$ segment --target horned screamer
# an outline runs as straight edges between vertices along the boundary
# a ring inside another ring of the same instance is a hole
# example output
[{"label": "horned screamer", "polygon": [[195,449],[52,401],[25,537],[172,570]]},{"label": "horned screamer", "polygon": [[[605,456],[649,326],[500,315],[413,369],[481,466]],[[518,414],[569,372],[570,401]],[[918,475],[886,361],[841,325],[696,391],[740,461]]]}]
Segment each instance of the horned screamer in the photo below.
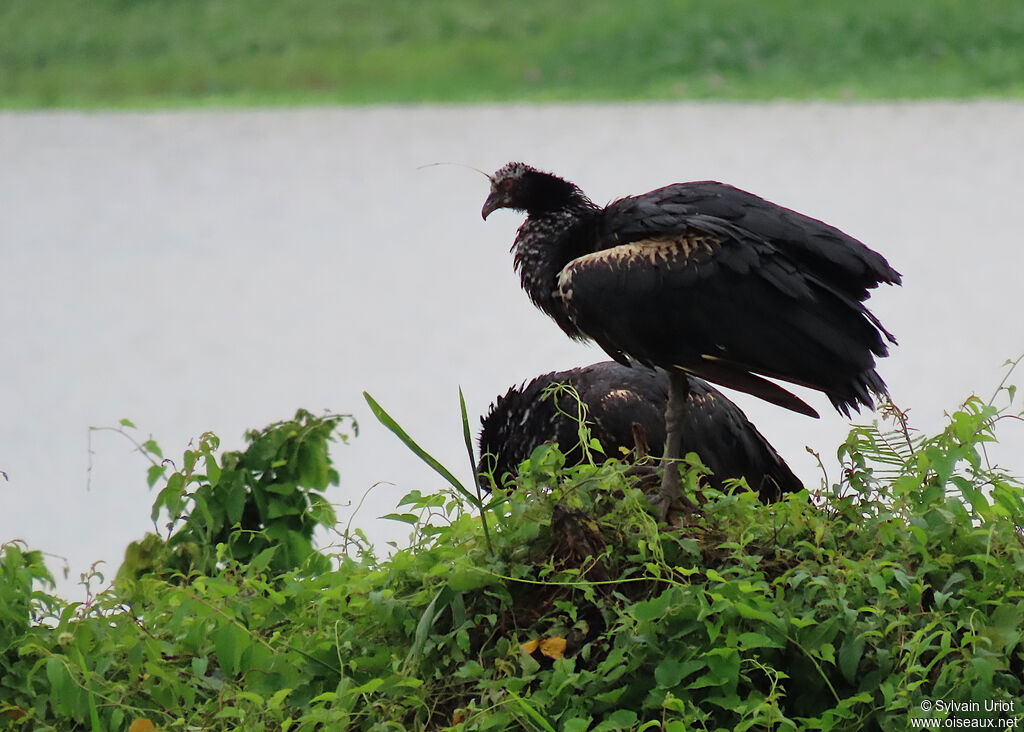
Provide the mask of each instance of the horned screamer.
[{"label": "horned screamer", "polygon": [[[669,396],[669,378],[662,369],[629,368],[610,360],[596,364],[542,375],[520,387],[512,386],[504,396],[498,397],[481,421],[477,471],[482,489],[489,490],[491,477],[500,484],[506,476],[517,476],[519,465],[540,445],[550,441],[561,447],[568,468],[585,462],[585,454],[580,442],[579,408],[585,408],[585,421],[607,456],[639,458],[638,437],[652,456],[662,457],[665,440],[665,411]],[[780,500],[784,494],[799,491],[804,487],[782,458],[735,404],[700,378],[689,376],[688,393],[681,420],[681,453],[695,452],[711,473],[706,482],[716,490],[725,490],[729,479],[743,478],[764,503]],[[573,394],[545,394],[554,383],[572,387]]]},{"label": "horned screamer", "polygon": [[[708,181],[676,184],[598,207],[574,183],[514,161],[490,176],[491,189],[481,212],[484,218],[501,207],[527,213],[513,246],[515,266],[529,298],[572,338],[595,340],[615,361],[663,367],[670,375],[670,396],[666,412],[666,459],[681,459],[679,418],[686,400],[690,374],[817,418],[818,413],[770,378],[822,391],[842,414],[874,405],[874,397],[886,394],[886,386],[875,369],[875,358],[885,356],[894,338],[865,306],[870,290],[881,283],[900,284],[901,277],[882,256],[836,228],[726,184]],[[663,519],[671,506],[685,501],[676,469],[665,469],[658,500]]]}]

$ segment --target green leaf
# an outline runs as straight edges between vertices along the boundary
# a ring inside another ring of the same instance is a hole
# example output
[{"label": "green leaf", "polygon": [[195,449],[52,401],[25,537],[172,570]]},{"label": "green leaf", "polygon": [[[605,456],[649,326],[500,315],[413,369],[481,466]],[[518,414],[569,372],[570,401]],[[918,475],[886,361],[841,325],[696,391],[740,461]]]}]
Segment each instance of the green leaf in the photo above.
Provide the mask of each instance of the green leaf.
[{"label": "green leaf", "polygon": [[327,487],[328,483],[329,460],[327,450],[326,443],[321,440],[313,441],[307,440],[302,443],[298,451],[299,483],[306,488],[321,491]]},{"label": "green leaf", "polygon": [[655,680],[659,687],[666,689],[672,689],[679,685],[684,677],[705,667],[706,663],[702,660],[692,660],[681,662],[671,658],[662,660],[656,667],[654,674]]},{"label": "green leaf", "polygon": [[215,456],[211,454],[204,455],[207,475],[207,478],[211,486],[216,486],[219,482],[222,471],[221,467],[218,464]]},{"label": "green leaf", "polygon": [[337,517],[332,505],[323,497],[318,494],[310,493],[308,497],[310,504],[308,511],[309,516],[317,523],[325,527],[332,528],[337,522]]},{"label": "green leaf", "polygon": [[[85,691],[87,695],[88,707],[92,732],[103,732],[99,717],[95,696],[90,689],[86,688]],[[74,655],[83,674],[83,678],[88,682],[90,673],[84,657],[80,649],[76,647],[74,650]]]},{"label": "green leaf", "polygon": [[298,488],[298,484],[293,481],[285,481],[262,485],[261,488],[264,492],[278,495],[287,496],[291,495],[297,492]]},{"label": "green leaf", "polygon": [[219,488],[215,493],[219,498],[224,509],[228,525],[232,526],[239,523],[242,519],[247,501],[249,496],[244,486],[239,483],[226,483]]},{"label": "green leaf", "polygon": [[443,507],[448,499],[442,494],[432,494],[424,495],[418,490],[414,489],[401,498],[397,505],[399,507],[409,505],[415,508],[424,508]]},{"label": "green leaf", "polygon": [[424,645],[438,615],[449,603],[454,595],[453,591],[446,585],[438,591],[421,615],[415,631],[413,643],[406,657],[405,661],[406,665],[418,657]]},{"label": "green leaf", "polygon": [[460,413],[464,440],[473,476],[477,500],[475,504],[479,511],[484,539],[490,555],[494,554],[487,517],[488,508],[484,506],[485,501],[479,483],[479,478],[476,474],[477,465],[474,453],[473,444],[464,396],[460,385],[459,389]]},{"label": "green leaf", "polygon": [[821,645],[817,649],[822,659],[830,663],[836,663],[835,654],[835,649],[833,644],[827,642]]},{"label": "green leaf", "polygon": [[545,732],[556,732],[555,728],[526,700],[515,692],[510,689],[507,692],[519,709],[526,714],[528,718]]},{"label": "green leaf", "polygon": [[163,455],[160,446],[152,439],[148,439],[141,444],[142,449],[162,459]]},{"label": "green leaf", "polygon": [[242,710],[235,706],[228,706],[223,708],[214,715],[214,719],[228,719],[226,718],[242,719],[246,716]]},{"label": "green leaf", "polygon": [[456,568],[448,577],[448,583],[452,590],[456,592],[466,592],[490,585],[495,584],[495,579],[491,573],[472,567],[463,565]]},{"label": "green leaf", "polygon": [[742,618],[763,621],[771,625],[777,625],[778,619],[770,613],[757,609],[746,603],[737,601],[734,606]]},{"label": "green leaf", "polygon": [[618,686],[607,691],[598,694],[593,697],[596,702],[611,707],[618,705],[622,699],[630,690],[628,686]]},{"label": "green leaf", "polygon": [[723,647],[717,647],[706,653],[704,658],[711,673],[717,676],[726,684],[731,687],[735,686],[738,677],[740,665],[740,657],[735,649]]},{"label": "green leaf", "polygon": [[185,485],[183,475],[176,472],[170,476],[164,488],[159,492],[151,512],[151,520],[156,521],[162,508],[166,507],[172,519],[177,518],[182,508],[182,497]]},{"label": "green leaf", "polygon": [[47,659],[45,666],[45,671],[52,693],[51,697],[59,708],[65,711],[69,710],[72,695],[76,690],[67,668],[59,656],[52,656]]},{"label": "green leaf", "polygon": [[123,426],[134,429],[137,427],[133,422],[126,418],[122,418],[118,423]]},{"label": "green leaf", "polygon": [[632,607],[632,614],[637,620],[647,622],[656,622],[661,618],[668,614],[670,607],[677,601],[678,593],[674,588],[669,588],[657,596],[649,600],[638,602]]},{"label": "green leaf", "polygon": [[284,516],[290,516],[305,514],[305,507],[298,505],[292,500],[284,500],[276,498],[272,498],[267,501],[267,511],[266,518],[268,521],[280,518]]},{"label": "green leaf", "polygon": [[737,639],[740,647],[746,649],[767,647],[778,648],[784,648],[786,644],[781,641],[772,638],[761,633],[749,632],[743,632]]},{"label": "green leaf", "polygon": [[256,573],[263,571],[268,567],[275,554],[279,548],[278,546],[274,546],[265,549],[258,554],[249,562],[248,567],[249,570]]},{"label": "green leaf", "polygon": [[471,468],[475,475],[477,461],[474,452],[473,441],[463,393],[460,386],[459,390],[460,408],[464,442],[467,452]]},{"label": "green leaf", "polygon": [[634,711],[626,709],[620,709],[610,714],[599,724],[594,728],[594,732],[611,732],[614,730],[629,730],[635,727],[638,721],[638,716]]},{"label": "green leaf", "polygon": [[358,687],[352,690],[352,694],[361,695],[371,694],[377,691],[385,683],[384,679],[378,677],[370,680]]},{"label": "green leaf", "polygon": [[149,488],[152,488],[163,476],[166,471],[166,466],[161,464],[162,465],[153,465],[148,468],[147,473],[147,483]]},{"label": "green leaf", "polygon": [[241,665],[242,654],[251,644],[250,636],[246,631],[231,622],[226,622],[215,629],[211,634],[218,663],[226,675],[233,676],[239,673]]},{"label": "green leaf", "polygon": [[857,677],[857,671],[865,644],[864,637],[857,635],[848,635],[841,645],[838,655],[838,663],[840,670],[847,681],[853,683]]},{"label": "green leaf", "polygon": [[419,522],[419,517],[414,514],[404,513],[406,514],[391,513],[379,517],[382,519],[394,521],[414,525]]}]

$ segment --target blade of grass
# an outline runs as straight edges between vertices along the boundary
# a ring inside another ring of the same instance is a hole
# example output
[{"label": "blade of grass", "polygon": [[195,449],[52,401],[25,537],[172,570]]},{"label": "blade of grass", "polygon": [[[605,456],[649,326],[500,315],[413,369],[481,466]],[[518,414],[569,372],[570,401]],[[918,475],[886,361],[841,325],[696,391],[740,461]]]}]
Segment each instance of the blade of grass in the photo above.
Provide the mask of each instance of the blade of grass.
[{"label": "blade of grass", "polygon": [[[459,394],[460,406],[464,440],[470,463],[471,468],[475,476],[476,467],[476,463],[469,424],[466,406],[463,392],[460,385]],[[478,498],[482,504],[483,500],[479,486],[479,481],[476,482]]]},{"label": "blade of grass", "polygon": [[474,477],[474,484],[478,502],[477,506],[480,514],[484,537],[489,553],[493,555],[493,548],[491,543],[484,504],[484,499],[479,482],[479,477],[476,473],[476,462],[473,449],[471,433],[463,391],[460,385],[459,390],[460,406],[464,440],[470,463],[470,467]]},{"label": "blade of grass", "polygon": [[426,642],[429,632],[432,628],[440,608],[445,607],[451,600],[454,594],[450,588],[446,585],[441,588],[428,605],[421,615],[416,628],[413,642],[404,662],[405,669],[409,669],[412,662],[420,653]]},{"label": "blade of grass", "polygon": [[76,659],[83,673],[84,685],[88,695],[88,699],[91,728],[92,732],[102,732],[103,730],[100,721],[95,696],[92,690],[89,671],[83,655],[80,650],[76,648],[75,651]]},{"label": "blade of grass", "polygon": [[478,497],[463,486],[459,480],[438,461],[421,448],[369,394],[364,391],[363,395],[375,417],[387,428],[395,434],[409,449],[429,466],[438,473],[457,491],[479,510],[483,504]]},{"label": "blade of grass", "polygon": [[507,692],[516,703],[519,708],[524,711],[530,720],[545,732],[555,732],[555,728],[535,709],[527,703],[528,702],[515,692],[509,689]]}]

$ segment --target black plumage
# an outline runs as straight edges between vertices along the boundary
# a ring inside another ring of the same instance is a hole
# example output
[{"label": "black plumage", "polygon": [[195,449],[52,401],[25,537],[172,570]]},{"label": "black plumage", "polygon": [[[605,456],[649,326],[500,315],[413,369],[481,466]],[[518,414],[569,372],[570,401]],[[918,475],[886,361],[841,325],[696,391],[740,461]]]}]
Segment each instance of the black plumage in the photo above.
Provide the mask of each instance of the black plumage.
[{"label": "black plumage", "polygon": [[[482,211],[484,219],[497,208],[510,208],[528,213],[513,245],[515,265],[526,293],[572,338],[594,340],[615,360],[627,366],[631,360],[668,370],[670,383],[666,456],[679,458],[677,425],[690,383],[684,372],[817,418],[817,411],[769,378],[822,391],[842,414],[874,405],[874,398],[887,392],[875,368],[875,358],[885,356],[894,339],[863,303],[879,283],[900,284],[900,276],[879,254],[834,227],[725,184],[710,181],[676,184],[598,207],[574,184],[521,163],[508,163],[491,176],[491,189]],[[682,498],[675,471],[666,471],[661,493],[663,511]]]},{"label": "black plumage", "polygon": [[[520,463],[544,442],[555,442],[566,455],[567,466],[579,465],[585,459],[579,441],[576,401],[569,392],[554,393],[542,400],[542,393],[553,383],[572,385],[586,409],[588,426],[609,457],[620,457],[634,449],[634,424],[640,425],[654,457],[661,457],[666,435],[664,416],[669,396],[669,379],[663,370],[631,368],[609,361],[571,370],[545,374],[497,399],[481,422],[478,474],[491,474],[497,480],[516,474]],[[721,490],[726,479],[744,477],[765,503],[777,499],[783,494],[800,490],[803,486],[784,461],[736,405],[704,381],[689,376],[690,386],[682,420],[682,453],[695,452],[710,470],[709,484]],[[489,479],[485,476],[480,485],[489,487]]]},{"label": "black plumage", "polygon": [[514,243],[515,264],[526,292],[571,338],[595,340],[613,359],[626,364],[627,358],[668,369],[679,368],[718,384],[746,392],[801,413],[818,416],[814,409],[764,376],[823,391],[842,414],[873,404],[873,395],[885,394],[886,386],[875,370],[875,357],[888,355],[887,341],[896,342],[862,303],[879,283],[899,284],[900,276],[883,257],[836,228],[717,181],[675,184],[598,208],[574,184],[521,163],[509,163],[494,174],[483,216],[503,206],[528,213]]}]

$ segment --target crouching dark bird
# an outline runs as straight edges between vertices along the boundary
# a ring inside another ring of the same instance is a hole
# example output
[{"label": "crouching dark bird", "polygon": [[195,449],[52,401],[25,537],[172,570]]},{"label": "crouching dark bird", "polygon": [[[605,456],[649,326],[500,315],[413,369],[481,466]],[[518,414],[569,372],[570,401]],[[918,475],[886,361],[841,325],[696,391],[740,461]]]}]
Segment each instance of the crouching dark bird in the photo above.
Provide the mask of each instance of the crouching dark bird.
[{"label": "crouching dark bird", "polygon": [[[884,357],[895,340],[863,303],[879,283],[900,284],[900,276],[883,257],[838,229],[725,184],[710,181],[676,184],[598,207],[573,183],[514,161],[490,176],[491,189],[482,210],[483,217],[502,207],[527,213],[513,246],[515,266],[529,298],[573,339],[593,339],[615,360],[626,365],[632,360],[669,371],[670,397],[666,410],[666,458],[679,458],[679,423],[691,382],[686,373],[754,395],[804,415],[819,416],[810,406],[769,378],[822,391],[845,416],[887,392],[875,368],[875,357]],[[666,469],[660,499],[663,515],[682,498],[677,471]]]},{"label": "crouching dark bird", "polygon": [[[490,473],[499,482],[505,475],[515,475],[521,462],[544,442],[558,443],[570,467],[585,461],[579,442],[578,406],[573,395],[563,392],[542,399],[542,393],[553,383],[572,385],[586,409],[587,424],[609,457],[622,457],[622,449],[634,450],[637,424],[646,437],[652,455],[661,457],[665,439],[665,411],[669,396],[669,378],[662,369],[631,368],[609,361],[540,376],[523,387],[514,387],[496,401],[480,422],[478,476]],[[777,500],[784,494],[801,490],[803,485],[769,443],[733,402],[702,380],[688,375],[689,387],[681,418],[681,452],[695,452],[710,470],[709,484],[721,490],[726,479],[743,477],[764,503]],[[480,485],[489,486],[486,475]]]}]

